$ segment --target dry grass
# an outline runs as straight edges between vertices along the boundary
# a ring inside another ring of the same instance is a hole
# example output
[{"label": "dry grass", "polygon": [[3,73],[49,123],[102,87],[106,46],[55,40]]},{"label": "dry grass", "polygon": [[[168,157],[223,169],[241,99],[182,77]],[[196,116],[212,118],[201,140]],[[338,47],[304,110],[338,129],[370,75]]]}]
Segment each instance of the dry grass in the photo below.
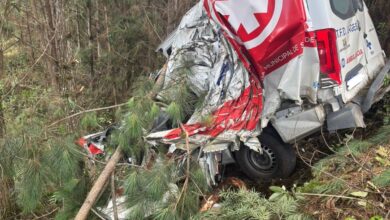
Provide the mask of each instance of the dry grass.
[{"label": "dry grass", "polygon": [[[329,163],[325,169],[327,172],[343,180],[341,188],[333,189],[327,186],[335,183],[338,179],[328,175],[324,172],[312,182],[310,186],[305,185],[307,192],[317,192],[319,196],[307,196],[303,205],[304,211],[312,216],[316,219],[345,219],[349,217],[357,219],[369,219],[374,216],[380,216],[384,219],[390,218],[390,186],[382,188],[375,185],[373,179],[381,174],[390,168],[390,166],[385,166],[376,159],[380,148],[386,149],[390,152],[390,143],[373,147],[366,152],[362,153],[358,156],[355,155],[356,163],[351,155],[347,153],[345,163]],[[368,192],[368,196],[354,199],[350,199],[352,192]],[[326,189],[330,191],[322,193],[318,193],[317,189]],[[390,154],[385,159],[390,160]]]},{"label": "dry grass", "polygon": [[0,178],[0,219],[6,219],[13,214],[11,210],[15,210],[14,203],[12,200],[12,196],[10,190],[8,190],[13,188],[12,183],[12,181],[6,178],[2,178],[1,180]]}]

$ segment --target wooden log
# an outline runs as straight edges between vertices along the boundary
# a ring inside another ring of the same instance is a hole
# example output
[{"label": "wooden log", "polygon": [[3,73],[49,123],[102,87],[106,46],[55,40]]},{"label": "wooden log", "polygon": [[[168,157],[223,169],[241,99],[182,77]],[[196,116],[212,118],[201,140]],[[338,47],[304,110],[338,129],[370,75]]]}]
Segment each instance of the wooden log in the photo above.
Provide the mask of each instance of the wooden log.
[{"label": "wooden log", "polygon": [[120,148],[121,147],[118,147],[113,155],[108,162],[106,166],[94,184],[83,204],[75,218],[75,220],[83,220],[87,219],[88,216],[91,209],[95,203],[100,193],[111,176],[111,175],[115,169],[117,163],[118,163],[122,156],[122,152]]}]

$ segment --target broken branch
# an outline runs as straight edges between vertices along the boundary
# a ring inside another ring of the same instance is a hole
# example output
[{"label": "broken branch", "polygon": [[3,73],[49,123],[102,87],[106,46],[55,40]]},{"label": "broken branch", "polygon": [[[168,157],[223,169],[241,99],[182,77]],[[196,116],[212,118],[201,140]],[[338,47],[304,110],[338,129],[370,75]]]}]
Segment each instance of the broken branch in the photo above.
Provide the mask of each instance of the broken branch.
[{"label": "broken branch", "polygon": [[75,117],[80,115],[92,112],[107,110],[121,107],[126,105],[128,103],[123,103],[121,104],[106,107],[91,109],[79,112],[66,117],[60,120],[54,122],[47,127],[51,127],[59,123]]},{"label": "broken branch", "polygon": [[120,147],[118,147],[113,155],[110,159],[103,171],[100,175],[98,179],[96,181],[88,195],[79,211],[75,218],[75,220],[83,220],[87,219],[88,216],[91,209],[95,203],[97,199],[105,184],[111,176],[115,168],[117,163],[118,163],[122,156],[122,152]]}]

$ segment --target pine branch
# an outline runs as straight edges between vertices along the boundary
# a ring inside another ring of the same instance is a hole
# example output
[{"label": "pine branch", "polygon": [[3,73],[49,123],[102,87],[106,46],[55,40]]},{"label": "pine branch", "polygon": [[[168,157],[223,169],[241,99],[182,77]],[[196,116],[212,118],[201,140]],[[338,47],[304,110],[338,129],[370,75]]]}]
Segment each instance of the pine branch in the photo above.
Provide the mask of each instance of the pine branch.
[{"label": "pine branch", "polygon": [[33,220],[46,219],[48,218],[45,218],[51,215],[59,210],[58,206],[57,208],[56,208],[49,212],[43,215],[37,217]]},{"label": "pine branch", "polygon": [[123,104],[119,104],[111,106],[98,108],[92,109],[87,110],[76,113],[66,117],[60,120],[54,122],[47,126],[47,128],[53,127],[53,126],[70,119],[87,113],[95,112],[99,111],[108,110],[116,108],[119,108],[124,106],[128,104],[126,103],[121,103]]},{"label": "pine branch", "polygon": [[380,187],[386,187],[390,186],[390,169],[388,169],[384,171],[373,179],[374,184]]},{"label": "pine branch", "polygon": [[181,200],[188,188],[189,181],[190,175],[190,154],[189,139],[189,135],[187,131],[183,125],[183,124],[180,123],[180,126],[183,131],[184,131],[185,135],[186,146],[187,152],[187,162],[185,181],[183,185],[182,190],[176,203],[174,207],[174,210],[177,210],[177,208]]},{"label": "pine branch", "polygon": [[296,193],[296,195],[309,196],[322,197],[326,197],[337,198],[353,200],[366,201],[366,199],[363,199],[355,197],[346,196],[338,195],[324,194],[308,193]]}]

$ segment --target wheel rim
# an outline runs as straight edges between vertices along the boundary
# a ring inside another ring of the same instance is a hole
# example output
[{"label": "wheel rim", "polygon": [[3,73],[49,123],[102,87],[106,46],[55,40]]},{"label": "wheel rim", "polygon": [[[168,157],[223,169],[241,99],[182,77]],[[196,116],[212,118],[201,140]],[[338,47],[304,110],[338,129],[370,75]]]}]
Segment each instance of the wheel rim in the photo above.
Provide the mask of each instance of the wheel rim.
[{"label": "wheel rim", "polygon": [[262,147],[263,151],[263,155],[258,152],[251,150],[247,153],[249,153],[249,161],[252,165],[255,168],[264,172],[273,172],[277,167],[277,162],[275,153],[268,147],[263,145]]}]

